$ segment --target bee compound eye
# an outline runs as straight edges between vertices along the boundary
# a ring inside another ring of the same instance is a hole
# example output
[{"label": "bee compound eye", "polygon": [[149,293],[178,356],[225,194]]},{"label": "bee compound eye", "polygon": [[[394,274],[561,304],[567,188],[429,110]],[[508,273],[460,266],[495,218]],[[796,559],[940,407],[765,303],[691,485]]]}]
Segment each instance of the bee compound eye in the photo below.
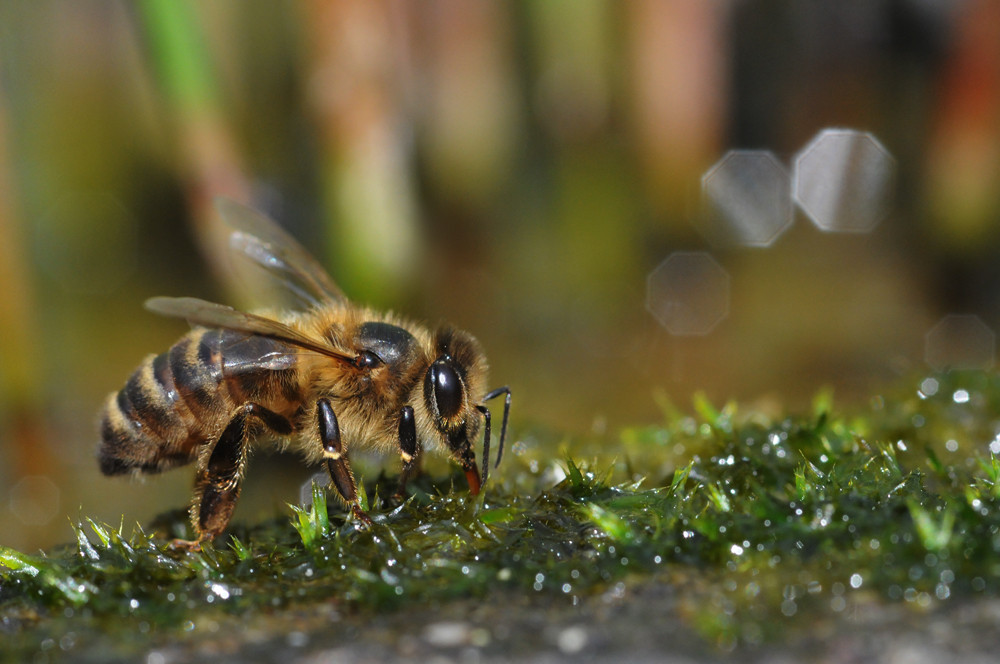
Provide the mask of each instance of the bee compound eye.
[{"label": "bee compound eye", "polygon": [[428,373],[428,380],[433,391],[433,397],[440,415],[445,418],[451,418],[459,412],[463,401],[463,386],[456,370],[445,361],[437,360],[431,367]]}]

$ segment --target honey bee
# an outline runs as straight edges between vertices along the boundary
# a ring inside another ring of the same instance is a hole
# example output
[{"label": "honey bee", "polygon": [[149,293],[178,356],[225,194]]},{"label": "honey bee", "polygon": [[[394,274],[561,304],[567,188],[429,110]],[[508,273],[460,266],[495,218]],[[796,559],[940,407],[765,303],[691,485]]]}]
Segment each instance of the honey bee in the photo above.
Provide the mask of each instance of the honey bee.
[{"label": "honey bee", "polygon": [[[310,464],[325,464],[331,480],[357,521],[372,524],[360,503],[348,457],[351,449],[366,448],[399,453],[402,463],[398,493],[400,497],[425,448],[442,450],[463,468],[471,493],[477,495],[489,476],[491,417],[485,402],[506,395],[495,468],[502,457],[511,399],[508,386],[486,392],[487,360],[475,337],[445,324],[434,329],[351,303],[318,263],[294,238],[262,214],[229,200],[219,200],[216,207],[230,228],[230,248],[263,268],[308,305],[299,311],[250,313],[200,299],[156,297],[146,301],[147,310],[186,319],[194,327],[165,353],[147,356],[119,392],[109,395],[100,416],[99,466],[104,475],[156,473],[193,462],[197,468],[191,513],[196,539],[176,543],[193,549],[225,531],[239,497],[251,443],[264,435],[297,449]],[[473,447],[483,426],[483,468],[480,476]]]}]

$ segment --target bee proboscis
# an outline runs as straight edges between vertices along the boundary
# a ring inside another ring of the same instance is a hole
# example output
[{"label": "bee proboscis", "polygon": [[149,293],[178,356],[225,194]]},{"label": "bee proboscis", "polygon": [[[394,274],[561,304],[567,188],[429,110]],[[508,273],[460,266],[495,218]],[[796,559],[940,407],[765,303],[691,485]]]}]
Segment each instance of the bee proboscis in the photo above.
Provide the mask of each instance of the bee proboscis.
[{"label": "bee proboscis", "polygon": [[[196,538],[180,544],[194,548],[225,531],[238,499],[251,443],[263,434],[298,449],[309,463],[325,463],[333,485],[358,520],[371,524],[369,516],[362,510],[348,456],[350,450],[364,447],[399,453],[402,463],[398,495],[402,495],[425,447],[445,450],[464,470],[471,493],[477,494],[488,479],[491,418],[485,402],[506,395],[496,465],[502,457],[512,393],[505,387],[486,392],[487,361],[477,341],[470,334],[447,325],[431,328],[351,303],[318,263],[296,240],[266,216],[232,201],[220,198],[216,207],[231,228],[230,247],[271,273],[309,306],[300,311],[250,313],[195,298],[151,298],[145,306],[156,313],[187,319],[194,327],[163,354],[147,356],[121,390],[108,396],[101,414],[99,464],[104,475],[155,473],[196,461],[197,470],[191,516]],[[483,429],[483,468],[480,476],[473,446]]]}]

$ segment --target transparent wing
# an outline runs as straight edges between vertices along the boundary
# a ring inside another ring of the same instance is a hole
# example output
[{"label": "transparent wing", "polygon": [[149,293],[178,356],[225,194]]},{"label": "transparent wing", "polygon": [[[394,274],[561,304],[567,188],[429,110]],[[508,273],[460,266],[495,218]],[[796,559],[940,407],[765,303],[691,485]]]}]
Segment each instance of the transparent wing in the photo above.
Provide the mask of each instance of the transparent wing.
[{"label": "transparent wing", "polygon": [[348,363],[353,363],[354,358],[341,352],[278,321],[262,316],[241,311],[228,306],[190,297],[155,297],[146,301],[145,306],[148,310],[162,315],[183,318],[192,323],[208,327],[221,328],[245,332],[274,339]]},{"label": "transparent wing", "polygon": [[334,283],[322,266],[301,244],[275,222],[257,211],[227,198],[218,198],[215,203],[219,213],[232,230],[230,237],[230,245],[233,250],[243,255],[275,277],[290,291],[306,302],[315,305],[331,302],[346,302],[346,296]]},{"label": "transparent wing", "polygon": [[223,330],[219,348],[223,362],[223,374],[229,376],[239,376],[292,369],[295,365],[297,357],[302,350],[283,341],[259,335],[231,330]]}]

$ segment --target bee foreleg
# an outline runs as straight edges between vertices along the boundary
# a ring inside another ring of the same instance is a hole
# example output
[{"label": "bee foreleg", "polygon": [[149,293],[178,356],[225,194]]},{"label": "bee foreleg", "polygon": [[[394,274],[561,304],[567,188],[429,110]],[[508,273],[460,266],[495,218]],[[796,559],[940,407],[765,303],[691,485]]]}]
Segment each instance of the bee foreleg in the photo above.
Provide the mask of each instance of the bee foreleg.
[{"label": "bee foreleg", "polygon": [[412,406],[404,406],[401,410],[398,430],[401,461],[402,461],[402,470],[396,495],[396,499],[402,499],[405,495],[406,485],[410,477],[419,464],[419,454],[420,450],[418,446],[414,414]]},{"label": "bee foreleg", "polygon": [[355,518],[369,525],[373,524],[370,518],[362,509],[357,494],[356,485],[341,438],[338,421],[329,400],[325,398],[320,398],[317,403],[317,414],[320,437],[324,448],[324,458],[333,483],[344,500],[348,503]]},{"label": "bee foreleg", "polygon": [[289,435],[292,431],[292,425],[287,419],[253,402],[241,405],[217,441],[207,462],[197,476],[192,514],[199,542],[212,538],[222,532],[230,520],[240,493],[243,470],[245,466],[249,440],[248,418],[255,417],[261,421],[270,429],[281,435]]}]

